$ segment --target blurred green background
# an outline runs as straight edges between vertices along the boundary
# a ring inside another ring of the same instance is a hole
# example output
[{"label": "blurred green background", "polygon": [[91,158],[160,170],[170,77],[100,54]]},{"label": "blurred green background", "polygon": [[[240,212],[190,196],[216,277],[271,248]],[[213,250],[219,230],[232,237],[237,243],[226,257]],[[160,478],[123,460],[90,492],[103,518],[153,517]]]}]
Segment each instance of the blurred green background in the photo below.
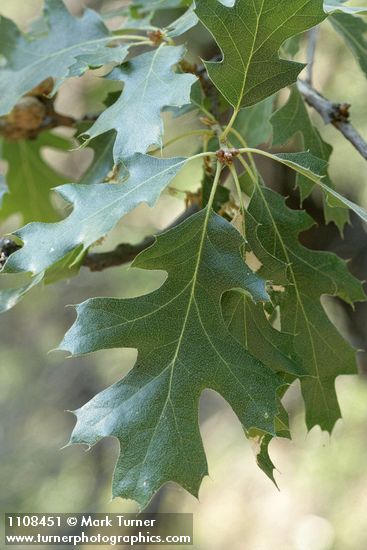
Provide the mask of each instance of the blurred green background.
[{"label": "blurred green background", "polygon": [[[174,484],[164,487],[152,503],[152,510],[194,513],[195,549],[211,550],[365,550],[367,546],[367,382],[361,377],[340,377],[337,384],[343,417],[330,437],[316,428],[306,434],[303,409],[298,386],[290,388],[285,402],[292,419],[293,441],[276,440],[271,444],[270,453],[279,470],[276,475],[279,492],[257,467],[249,443],[245,440],[239,422],[227,404],[213,392],[206,392],[201,401],[202,434],[208,457],[210,474],[202,485],[199,502]],[[85,268],[77,279],[36,290],[14,309],[0,318],[1,496],[2,512],[136,512],[136,503],[110,498],[111,476],[119,448],[115,440],[103,440],[88,453],[79,445],[60,450],[67,442],[74,420],[72,415],[63,411],[77,409],[99,391],[122,377],[135,362],[135,350],[111,350],[76,359],[68,359],[60,352],[47,353],[55,348],[74,319],[73,309],[64,307],[93,296],[133,296],[157,287],[164,275],[122,267],[91,275]],[[326,22],[319,39],[315,70],[315,86],[331,99],[352,102],[352,119],[363,135],[367,138],[367,84],[354,59]],[[332,127],[325,128],[315,117],[324,137],[335,147],[331,172],[339,190],[365,206],[367,202],[367,165]],[[121,241],[135,241],[166,226],[175,214],[183,209],[183,195],[170,189],[155,209],[140,207],[125,219],[105,242],[102,251]],[[64,85],[57,101],[58,110],[77,116],[93,110],[103,96],[94,76],[88,75]],[[355,222],[343,243],[330,228],[322,235],[323,246],[341,251],[347,257],[361,256],[355,270],[366,280],[365,230]],[[366,339],[366,308],[357,308],[357,318],[334,302],[328,310],[345,334],[356,346],[362,347]],[[42,0],[0,0],[0,14],[14,18],[23,29],[41,10]],[[68,156],[47,154],[47,158],[71,178],[90,161],[90,151],[77,151]],[[74,14],[81,13],[82,6],[101,8],[121,6],[124,2],[64,0]],[[195,189],[200,181],[200,171],[194,166],[175,182],[174,189]],[[17,227],[20,220],[12,219],[0,232]],[[313,198],[313,209],[318,210],[319,199]],[[360,355],[361,371],[365,368],[365,357]],[[194,120],[188,116],[184,124],[192,125]],[[175,130],[167,123],[168,136]]]}]

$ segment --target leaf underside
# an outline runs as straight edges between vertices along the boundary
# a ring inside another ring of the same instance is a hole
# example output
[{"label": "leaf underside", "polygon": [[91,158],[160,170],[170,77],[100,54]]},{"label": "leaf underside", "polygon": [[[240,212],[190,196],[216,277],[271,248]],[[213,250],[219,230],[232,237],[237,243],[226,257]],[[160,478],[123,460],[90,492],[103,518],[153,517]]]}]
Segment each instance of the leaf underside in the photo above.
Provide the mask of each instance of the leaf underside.
[{"label": "leaf underside", "polygon": [[113,150],[115,163],[124,162],[124,159],[137,152],[145,153],[151,145],[162,146],[163,123],[161,117],[161,112],[166,106],[177,107],[190,103],[190,90],[196,79],[195,75],[183,74],[176,74],[172,69],[181,60],[185,52],[184,47],[163,46],[159,47],[154,51],[143,54],[117,68],[109,75],[109,79],[124,82],[124,88],[120,96],[115,103],[104,111],[86,134],[91,139],[111,130],[116,130],[116,139]]}]

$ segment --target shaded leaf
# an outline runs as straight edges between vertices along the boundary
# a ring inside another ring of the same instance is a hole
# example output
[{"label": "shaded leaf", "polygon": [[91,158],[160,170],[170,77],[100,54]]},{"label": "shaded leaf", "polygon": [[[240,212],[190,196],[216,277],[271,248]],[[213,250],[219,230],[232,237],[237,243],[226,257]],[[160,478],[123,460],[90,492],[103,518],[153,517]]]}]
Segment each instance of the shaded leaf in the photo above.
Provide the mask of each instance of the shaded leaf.
[{"label": "shaded leaf", "polygon": [[333,27],[341,36],[351,50],[365,75],[367,76],[367,24],[365,20],[359,17],[345,13],[334,13],[329,19]]},{"label": "shaded leaf", "polygon": [[88,146],[93,149],[94,154],[93,159],[88,169],[84,172],[80,182],[82,184],[94,184],[103,182],[114,166],[113,155],[113,147],[115,140],[115,132],[111,131],[99,136],[91,141]]},{"label": "shaded leaf", "polygon": [[[323,140],[319,132],[312,124],[303,100],[301,95],[295,86],[292,87],[290,96],[288,102],[271,116],[271,123],[273,127],[273,145],[284,145],[293,137],[297,134],[301,135],[304,148],[312,154],[328,163],[332,152],[332,147]],[[349,220],[348,210],[344,208],[331,208],[329,204],[325,200],[324,205],[326,224],[333,220],[341,231]],[[310,195],[315,184],[308,178],[302,175],[297,178],[297,183],[299,187],[302,201]],[[328,175],[327,168],[322,175],[324,176],[323,181],[326,186],[333,188],[333,184]]]},{"label": "shaded leaf", "polygon": [[293,346],[293,335],[282,333],[273,328],[266,317],[262,304],[256,304],[247,296],[234,291],[225,294],[222,300],[223,313],[225,322],[232,335],[253,355],[265,365],[276,372],[286,372],[298,375],[306,374],[303,368],[298,365],[298,359],[295,354]]},{"label": "shaded leaf", "polygon": [[269,120],[273,109],[274,97],[270,97],[257,104],[241,110],[236,119],[234,127],[241,135],[245,140],[249,147],[254,147],[267,142],[270,140],[272,133],[272,126]]},{"label": "shaded leaf", "polygon": [[[332,253],[308,250],[299,243],[298,236],[313,225],[312,219],[303,211],[295,211],[287,208],[282,197],[270,190],[259,186],[250,203],[249,212],[258,223],[257,238],[267,250],[288,265],[289,281],[279,299],[282,330],[294,335],[294,345],[296,354],[302,361],[302,367],[308,372],[308,376],[301,378],[302,393],[305,401],[307,425],[309,429],[318,424],[325,430],[331,431],[335,423],[340,417],[340,411],[335,390],[335,378],[342,374],[356,374],[355,352],[344,340],[330,321],[321,304],[320,299],[322,295],[338,296],[348,303],[363,301],[365,297],[361,284],[348,271],[345,263]],[[257,243],[249,232],[248,237],[250,245],[256,253]],[[268,268],[265,264],[263,270],[263,276]],[[269,269],[268,278],[273,277]]]},{"label": "shaded leaf", "polygon": [[348,208],[355,212],[364,222],[367,222],[367,212],[365,209],[346,198],[333,189],[328,186],[321,181],[319,181],[318,184],[323,190],[327,198],[330,208],[340,208],[341,205]]},{"label": "shaded leaf", "polygon": [[66,178],[55,171],[42,157],[43,148],[48,147],[60,151],[67,152],[71,147],[71,143],[67,140],[44,131],[35,140],[4,141],[2,148],[3,159],[8,163],[6,178],[8,189],[3,199],[3,203],[0,212],[0,220],[4,220],[12,214],[20,213],[24,223],[36,220],[47,222],[57,220],[59,216],[51,201],[51,189],[66,182]]}]

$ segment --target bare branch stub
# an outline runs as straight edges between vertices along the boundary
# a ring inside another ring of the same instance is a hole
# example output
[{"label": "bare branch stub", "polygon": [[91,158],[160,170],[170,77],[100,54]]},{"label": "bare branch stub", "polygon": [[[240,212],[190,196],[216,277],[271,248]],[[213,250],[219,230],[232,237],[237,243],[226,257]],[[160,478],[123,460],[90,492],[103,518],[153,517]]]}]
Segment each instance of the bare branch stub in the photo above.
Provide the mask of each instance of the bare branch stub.
[{"label": "bare branch stub", "polygon": [[313,88],[309,83],[302,80],[298,80],[297,86],[305,101],[320,114],[326,124],[331,124],[341,132],[348,141],[353,145],[363,158],[367,160],[367,143],[364,139],[350,122],[350,105],[347,103],[335,103],[330,101]]}]

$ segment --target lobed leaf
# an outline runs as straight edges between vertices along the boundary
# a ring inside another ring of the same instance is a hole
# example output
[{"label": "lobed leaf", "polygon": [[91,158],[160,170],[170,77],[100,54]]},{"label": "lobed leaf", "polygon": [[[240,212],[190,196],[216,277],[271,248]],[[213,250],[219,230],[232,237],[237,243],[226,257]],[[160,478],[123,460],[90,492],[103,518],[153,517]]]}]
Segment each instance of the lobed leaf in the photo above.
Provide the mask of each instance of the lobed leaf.
[{"label": "lobed leaf", "polygon": [[67,140],[44,131],[34,140],[3,141],[2,157],[8,164],[6,176],[7,187],[0,210],[0,220],[4,220],[13,214],[20,213],[24,224],[36,219],[45,222],[50,222],[58,219],[59,215],[51,200],[51,189],[66,182],[66,178],[54,170],[42,157],[43,149],[46,147],[65,152],[70,149],[71,143]]},{"label": "lobed leaf", "polygon": [[[302,246],[298,240],[299,234],[313,226],[313,221],[305,212],[292,210],[287,207],[283,198],[269,189],[258,186],[249,206],[249,213],[258,222],[257,238],[253,239],[250,232],[248,236],[249,244],[256,254],[258,240],[264,248],[288,265],[288,273],[289,283],[279,299],[282,331],[293,334],[295,351],[308,375],[301,379],[302,392],[305,401],[307,425],[309,429],[318,424],[325,430],[331,431],[340,414],[334,383],[338,375],[356,373],[355,352],[344,340],[330,321],[321,304],[320,299],[323,295],[338,296],[343,300],[351,304],[356,301],[362,301],[366,298],[361,285],[348,271],[345,263],[333,254],[309,250]],[[272,277],[271,272],[264,263],[262,275]]]},{"label": "lobed leaf", "polygon": [[[319,132],[312,124],[303,100],[296,87],[292,87],[290,96],[286,104],[274,113],[270,120],[273,127],[273,144],[278,146],[286,144],[289,140],[297,134],[301,135],[304,148],[309,151],[312,155],[319,158],[328,163],[332,152],[332,147],[323,140]],[[324,201],[324,206],[325,218],[326,224],[333,220],[341,231],[349,220],[348,210],[344,207],[338,207],[332,208],[327,201]],[[300,189],[301,201],[308,197],[314,188],[315,182],[304,176],[300,175],[297,179],[297,183]],[[334,187],[326,169],[321,173],[325,186],[332,188]]]},{"label": "lobed leaf", "polygon": [[214,37],[223,54],[223,60],[219,62],[204,62],[209,75],[214,84],[235,110],[255,104],[273,94],[282,88],[295,82],[304,65],[279,58],[278,53],[281,46],[286,40],[322,22],[325,18],[322,0],[245,0],[237,0],[233,7],[226,7],[218,1],[208,0],[197,0],[195,12]]},{"label": "lobed leaf", "polygon": [[161,117],[161,112],[166,106],[179,107],[190,102],[190,90],[196,79],[195,75],[187,74],[175,74],[172,69],[183,57],[185,50],[182,46],[174,47],[163,44],[154,51],[143,54],[113,70],[109,75],[109,79],[125,82],[121,95],[113,105],[105,110],[85,135],[91,139],[111,130],[116,130],[116,139],[113,152],[115,163],[121,163],[126,158],[137,152],[145,153],[151,145],[162,146],[163,123]]},{"label": "lobed leaf", "polygon": [[221,298],[224,292],[237,288],[257,302],[267,300],[264,282],[251,272],[242,259],[243,238],[232,225],[206,208],[177,227],[159,236],[155,244],[138,256],[133,265],[144,269],[165,270],[169,275],[162,287],[150,294],[134,299],[92,299],[77,307],[78,320],[66,335],[60,347],[74,354],[86,353],[100,349],[123,347],[138,348],[138,359],[136,365],[125,378],[98,395],[76,412],[77,422],[70,442],[92,445],[105,436],[115,436],[120,440],[121,452],[114,475],[113,495],[137,500],[143,508],[158,488],[168,481],[175,481],[197,496],[202,479],[207,473],[207,465],[198,425],[198,402],[203,389],[209,388],[221,394],[233,408],[246,431],[255,428],[274,435],[274,419],[278,412],[277,389],[282,383],[278,375],[255,358],[228,332],[221,312]]},{"label": "lobed leaf", "polygon": [[[333,27],[344,40],[352,52],[366,77],[367,75],[367,58],[366,54],[367,48],[367,24],[365,20],[360,17],[346,13],[335,13],[330,17],[330,21]],[[367,13],[367,7],[366,9],[366,15]]]},{"label": "lobed leaf", "polygon": [[73,205],[73,211],[67,218],[59,222],[47,224],[35,222],[29,224],[14,233],[23,242],[23,247],[9,257],[4,267],[5,272],[22,272],[41,273],[77,248],[82,252],[112,229],[121,217],[144,201],[153,207],[161,192],[184,165],[187,160],[183,158],[159,159],[145,155],[137,154],[126,160],[126,167],[129,172],[129,177],[127,181],[121,184],[113,184],[65,185],[57,189],[58,194]]}]

